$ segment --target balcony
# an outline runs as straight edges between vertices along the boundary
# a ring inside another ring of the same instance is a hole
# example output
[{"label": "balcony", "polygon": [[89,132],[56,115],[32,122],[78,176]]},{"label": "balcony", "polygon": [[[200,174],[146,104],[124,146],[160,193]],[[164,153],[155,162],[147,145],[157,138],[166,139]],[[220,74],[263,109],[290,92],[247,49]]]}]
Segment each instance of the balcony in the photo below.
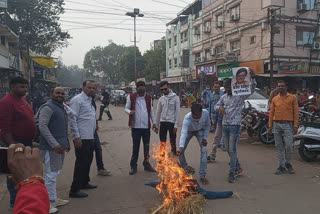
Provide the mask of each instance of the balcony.
[{"label": "balcony", "polygon": [[17,26],[8,13],[4,12],[0,12],[0,34],[9,37],[7,38],[9,42],[16,42],[18,41],[18,37],[17,32],[18,34]]}]

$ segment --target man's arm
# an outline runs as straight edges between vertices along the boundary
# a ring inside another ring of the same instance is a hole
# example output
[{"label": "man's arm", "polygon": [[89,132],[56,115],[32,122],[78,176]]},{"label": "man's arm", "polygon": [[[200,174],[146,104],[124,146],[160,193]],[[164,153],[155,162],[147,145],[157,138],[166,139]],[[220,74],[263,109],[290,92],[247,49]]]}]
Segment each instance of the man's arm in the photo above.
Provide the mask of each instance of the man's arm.
[{"label": "man's arm", "polygon": [[78,97],[73,99],[70,102],[70,107],[75,114],[70,118],[70,125],[72,133],[73,138],[80,138],[80,134],[77,122],[77,120],[80,114],[80,106],[81,104],[79,99]]},{"label": "man's arm", "polygon": [[175,110],[176,108],[175,115],[175,123],[174,128],[178,128],[179,127],[180,117],[180,100],[178,96],[176,98],[176,103]]},{"label": "man's arm", "polygon": [[294,120],[294,128],[298,128],[299,126],[299,110],[297,98],[294,96],[293,105],[293,112],[294,116],[293,114]]},{"label": "man's arm", "polygon": [[181,133],[180,141],[179,146],[180,148],[184,148],[186,139],[187,139],[188,131],[191,121],[187,118],[185,116],[183,123]]},{"label": "man's arm", "polygon": [[126,103],[125,108],[125,112],[128,114],[130,114],[131,110],[131,103],[130,94],[129,96],[128,94]]},{"label": "man's arm", "polygon": [[274,98],[271,102],[270,112],[269,121],[269,129],[272,129],[273,125],[273,120],[275,108]]},{"label": "man's arm", "polygon": [[48,127],[48,125],[53,113],[52,109],[48,106],[44,106],[40,111],[39,116],[39,130],[41,135],[46,141],[50,146],[52,149],[60,145],[52,135]]},{"label": "man's arm", "polygon": [[14,112],[13,113],[13,108],[9,105],[5,103],[1,103],[0,106],[0,133],[3,137],[5,142],[10,145],[11,144],[15,144],[15,141],[12,135],[12,124]]},{"label": "man's arm", "polygon": [[157,105],[156,121],[156,125],[158,129],[160,125],[160,119],[162,111],[162,107],[161,103],[162,99],[160,98]]}]

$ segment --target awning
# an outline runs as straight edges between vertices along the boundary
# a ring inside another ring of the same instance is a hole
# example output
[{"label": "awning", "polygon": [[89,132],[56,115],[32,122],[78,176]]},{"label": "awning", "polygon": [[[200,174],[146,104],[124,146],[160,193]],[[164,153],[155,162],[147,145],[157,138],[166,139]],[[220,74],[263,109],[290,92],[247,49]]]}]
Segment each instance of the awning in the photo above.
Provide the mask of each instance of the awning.
[{"label": "awning", "polygon": [[[304,73],[300,73],[298,74],[275,74],[272,76],[276,78],[287,77],[320,77],[320,74],[312,74]],[[270,74],[255,74],[258,76],[270,78]]]},{"label": "awning", "polygon": [[32,56],[32,60],[38,64],[45,67],[51,68],[55,68],[54,59],[54,58],[42,56]]}]

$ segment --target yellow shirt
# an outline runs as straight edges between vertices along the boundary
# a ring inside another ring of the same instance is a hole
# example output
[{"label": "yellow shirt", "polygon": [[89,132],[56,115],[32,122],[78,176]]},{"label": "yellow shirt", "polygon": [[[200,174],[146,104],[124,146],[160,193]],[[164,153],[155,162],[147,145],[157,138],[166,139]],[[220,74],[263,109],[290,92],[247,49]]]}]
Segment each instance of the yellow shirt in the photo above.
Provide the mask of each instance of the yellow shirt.
[{"label": "yellow shirt", "polygon": [[270,108],[269,127],[271,128],[273,124],[273,121],[292,121],[294,124],[294,128],[298,128],[299,124],[299,112],[297,99],[295,95],[287,93],[286,97],[281,97],[280,94],[276,96],[272,99],[271,107]]}]

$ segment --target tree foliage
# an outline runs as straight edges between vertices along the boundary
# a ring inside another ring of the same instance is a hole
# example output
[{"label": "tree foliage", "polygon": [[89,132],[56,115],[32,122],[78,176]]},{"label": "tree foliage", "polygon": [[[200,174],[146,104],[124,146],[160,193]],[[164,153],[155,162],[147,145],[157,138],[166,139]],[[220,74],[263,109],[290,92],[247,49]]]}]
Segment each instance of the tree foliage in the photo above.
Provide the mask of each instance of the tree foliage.
[{"label": "tree foliage", "polygon": [[64,13],[64,0],[9,0],[8,3],[8,11],[13,19],[16,25],[16,30],[19,36],[20,44],[22,48],[26,48],[28,43],[31,50],[37,53],[46,55],[50,55],[56,50],[67,45],[67,41],[71,36],[66,32],[62,31],[61,27],[59,23],[59,16]]},{"label": "tree foliage", "polygon": [[82,87],[82,83],[86,78],[86,74],[84,69],[82,69],[75,65],[73,66],[68,66],[62,65],[57,68],[57,83],[62,86],[65,87],[77,88],[81,88]]},{"label": "tree foliage", "polygon": [[83,65],[86,70],[93,76],[101,76],[105,83],[118,84],[121,78],[119,71],[119,65],[121,56],[125,53],[126,48],[122,45],[118,45],[109,40],[109,45],[105,47],[95,47],[88,52],[86,54]]}]

